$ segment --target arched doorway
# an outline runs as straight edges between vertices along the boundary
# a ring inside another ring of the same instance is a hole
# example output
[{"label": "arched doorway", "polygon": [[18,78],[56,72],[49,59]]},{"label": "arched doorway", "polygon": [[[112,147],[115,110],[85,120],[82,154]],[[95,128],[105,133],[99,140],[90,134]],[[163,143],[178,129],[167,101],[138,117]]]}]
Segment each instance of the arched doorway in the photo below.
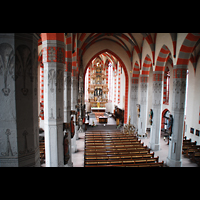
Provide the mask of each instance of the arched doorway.
[{"label": "arched doorway", "polygon": [[[122,68],[124,72],[125,76],[125,93],[124,110],[124,123],[126,124],[128,120],[128,91],[129,87],[128,82],[129,84],[128,73],[124,63],[119,56],[112,51],[108,49],[105,49],[95,54],[89,61],[86,66],[84,70],[84,77],[85,77],[87,69],[93,60],[101,54],[105,53],[106,52],[107,52],[113,56],[119,61],[120,65]],[[84,81],[84,88],[85,86],[85,79]]]},{"label": "arched doorway", "polygon": [[162,113],[161,127],[161,131],[162,130],[166,129],[167,121],[168,116],[169,118],[170,112],[168,109],[164,109]]}]

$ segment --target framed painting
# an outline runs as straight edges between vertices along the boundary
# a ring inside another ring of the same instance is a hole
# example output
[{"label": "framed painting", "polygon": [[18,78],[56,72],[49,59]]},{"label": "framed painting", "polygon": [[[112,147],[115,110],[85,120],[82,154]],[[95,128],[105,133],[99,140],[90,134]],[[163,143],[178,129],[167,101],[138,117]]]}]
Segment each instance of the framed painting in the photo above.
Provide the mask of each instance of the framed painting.
[{"label": "framed painting", "polygon": [[196,129],[196,135],[199,136],[199,130]]}]

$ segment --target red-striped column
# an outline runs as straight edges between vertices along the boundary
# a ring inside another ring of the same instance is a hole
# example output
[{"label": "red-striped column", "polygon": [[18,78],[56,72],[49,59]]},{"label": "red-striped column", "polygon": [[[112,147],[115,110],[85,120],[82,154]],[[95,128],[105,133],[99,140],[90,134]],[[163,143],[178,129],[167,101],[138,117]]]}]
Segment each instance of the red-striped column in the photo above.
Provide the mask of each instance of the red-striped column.
[{"label": "red-striped column", "polygon": [[150,68],[152,66],[152,62],[150,56],[147,54],[144,61],[143,65],[143,69],[140,78],[140,112],[140,117],[138,121],[138,134],[141,135],[145,135],[146,131],[147,112],[148,92],[148,83]]},{"label": "red-striped column", "polygon": [[[70,110],[71,112],[71,84],[72,66],[72,33],[67,33],[65,40],[66,44],[65,55],[65,63],[64,80],[64,122],[66,123],[70,123],[71,119]],[[70,157],[66,166],[71,167],[73,166],[72,160],[71,145],[71,134],[68,134],[68,139],[69,145],[68,145]]]},{"label": "red-striped column", "polygon": [[40,64],[40,115],[39,115],[42,121],[43,119],[44,121],[44,68],[42,58],[42,54],[38,57],[38,61]]},{"label": "red-striped column", "polygon": [[64,103],[63,101],[64,97],[63,92],[64,88],[63,84],[64,80],[65,59],[65,52],[64,33],[41,33],[42,42],[42,46],[44,70],[44,103],[45,101],[44,108],[44,116],[45,138],[45,144],[46,166],[53,167],[64,166],[63,155],[63,123],[64,119],[63,114],[63,107]]},{"label": "red-striped column", "polygon": [[149,145],[152,150],[159,150],[160,148],[160,138],[161,126],[162,112],[163,94],[163,87],[164,75],[164,71],[168,56],[170,52],[167,46],[166,47],[164,44],[159,53],[156,63],[155,71],[153,73],[153,92],[152,99],[153,119],[153,123],[151,129],[150,137],[150,141]]},{"label": "red-striped column", "polygon": [[193,51],[197,42],[200,38],[200,34],[194,33],[188,33],[180,49],[179,55],[178,56],[177,63],[173,68],[173,86],[172,107],[173,123],[172,136],[171,140],[169,144],[169,150],[167,160],[167,165],[169,166],[176,167],[180,167],[182,164],[182,158],[181,160],[182,152],[182,141],[183,137],[184,115],[185,104],[186,86],[186,79],[188,63],[190,58],[191,54]]},{"label": "red-striped column", "polygon": [[44,67],[42,61],[40,64],[40,105],[41,103],[40,108],[40,114],[41,120],[44,120]]},{"label": "red-striped column", "polygon": [[64,95],[64,121],[70,123],[71,119],[70,110],[71,112],[71,85],[72,67],[72,33],[67,33],[66,40],[66,45],[65,58],[65,62],[66,68],[64,73],[65,75],[65,82],[64,82],[66,89]]}]

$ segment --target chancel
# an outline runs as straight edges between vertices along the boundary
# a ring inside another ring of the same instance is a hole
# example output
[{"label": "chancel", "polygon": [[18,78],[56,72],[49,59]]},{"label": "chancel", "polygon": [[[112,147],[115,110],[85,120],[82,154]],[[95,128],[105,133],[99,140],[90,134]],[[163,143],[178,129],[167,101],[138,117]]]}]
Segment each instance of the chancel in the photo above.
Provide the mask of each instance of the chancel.
[{"label": "chancel", "polygon": [[194,33],[0,33],[0,167],[73,167],[77,166],[88,167],[178,167],[186,166],[193,167],[200,166],[200,58],[200,33]]}]

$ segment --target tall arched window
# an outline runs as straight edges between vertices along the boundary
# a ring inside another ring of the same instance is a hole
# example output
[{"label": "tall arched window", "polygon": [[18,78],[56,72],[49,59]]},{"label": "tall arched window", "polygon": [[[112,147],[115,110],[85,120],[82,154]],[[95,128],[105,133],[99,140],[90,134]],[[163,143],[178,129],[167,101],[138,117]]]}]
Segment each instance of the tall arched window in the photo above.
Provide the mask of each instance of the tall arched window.
[{"label": "tall arched window", "polygon": [[185,115],[186,117],[187,109],[186,110],[187,107],[188,93],[188,84],[189,74],[189,70],[187,70],[186,83],[186,95],[185,108]]},{"label": "tall arched window", "polygon": [[168,67],[167,66],[164,74],[164,83],[163,98],[163,104],[165,104],[169,105],[169,97],[170,83],[170,71]]},{"label": "tall arched window", "polygon": [[85,79],[85,101],[88,101],[88,73],[89,69],[88,67],[86,72]]},{"label": "tall arched window", "polygon": [[113,95],[112,88],[113,90],[113,71],[112,64],[113,63],[109,62],[108,67],[108,89],[109,87],[108,96],[108,100],[111,101],[112,101]]}]

